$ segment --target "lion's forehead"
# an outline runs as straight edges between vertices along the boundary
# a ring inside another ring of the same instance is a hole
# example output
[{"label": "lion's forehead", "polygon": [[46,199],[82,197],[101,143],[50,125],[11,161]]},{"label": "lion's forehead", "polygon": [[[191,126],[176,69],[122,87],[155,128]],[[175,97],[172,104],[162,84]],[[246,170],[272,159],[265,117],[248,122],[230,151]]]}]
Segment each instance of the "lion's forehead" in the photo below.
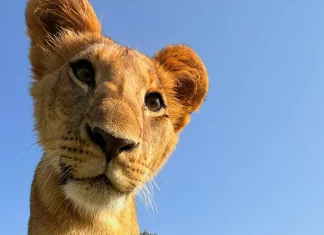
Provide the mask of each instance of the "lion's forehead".
[{"label": "lion's forehead", "polygon": [[128,94],[128,96],[133,96],[136,94],[142,96],[149,90],[156,89],[163,91],[163,90],[154,66],[152,60],[145,55],[136,50],[125,47],[115,43],[98,42],[88,46],[74,56],[71,56],[70,62],[76,61],[82,59],[86,59],[92,62],[95,69],[96,77],[96,82],[99,88],[105,85],[110,91],[115,91],[120,94]]}]

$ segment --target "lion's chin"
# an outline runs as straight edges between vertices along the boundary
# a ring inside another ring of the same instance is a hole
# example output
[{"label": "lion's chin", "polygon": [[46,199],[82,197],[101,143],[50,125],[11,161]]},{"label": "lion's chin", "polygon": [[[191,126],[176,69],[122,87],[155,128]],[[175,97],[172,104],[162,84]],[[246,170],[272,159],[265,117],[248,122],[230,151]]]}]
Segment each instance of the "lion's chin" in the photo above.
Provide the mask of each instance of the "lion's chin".
[{"label": "lion's chin", "polygon": [[118,211],[124,208],[125,200],[127,196],[126,194],[119,191],[114,186],[106,176],[100,176],[92,178],[76,179],[71,179],[66,182],[62,187],[66,198],[72,202],[76,208],[94,212],[99,211]]}]

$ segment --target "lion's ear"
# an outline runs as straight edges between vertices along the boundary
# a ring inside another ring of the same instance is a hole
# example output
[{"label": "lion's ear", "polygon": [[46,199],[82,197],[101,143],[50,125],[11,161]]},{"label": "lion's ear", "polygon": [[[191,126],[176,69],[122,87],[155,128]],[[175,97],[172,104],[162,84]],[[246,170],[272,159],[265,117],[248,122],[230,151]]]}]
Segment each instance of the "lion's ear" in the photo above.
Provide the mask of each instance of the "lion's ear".
[{"label": "lion's ear", "polygon": [[101,25],[93,9],[88,0],[29,0],[27,4],[26,13],[25,12],[28,34],[33,44],[41,45],[46,47],[51,41],[51,37],[58,37],[63,30],[68,30],[76,32],[101,32]]},{"label": "lion's ear", "polygon": [[101,25],[93,9],[88,0],[29,0],[27,4],[26,12],[25,14],[28,34],[31,40],[30,55],[29,55],[32,67],[33,74],[35,79],[40,79],[45,73],[46,68],[51,64],[48,60],[53,49],[58,45],[64,35],[68,33],[80,34],[84,33],[101,34]]},{"label": "lion's ear", "polygon": [[183,45],[175,45],[173,46],[168,46],[156,54],[153,59],[155,61],[156,67],[167,96],[169,105],[168,104],[170,117],[176,132],[180,132],[184,126],[188,124],[190,120],[190,114],[199,109],[206,96],[208,89],[208,77],[206,69],[202,61],[199,57],[190,47]]}]

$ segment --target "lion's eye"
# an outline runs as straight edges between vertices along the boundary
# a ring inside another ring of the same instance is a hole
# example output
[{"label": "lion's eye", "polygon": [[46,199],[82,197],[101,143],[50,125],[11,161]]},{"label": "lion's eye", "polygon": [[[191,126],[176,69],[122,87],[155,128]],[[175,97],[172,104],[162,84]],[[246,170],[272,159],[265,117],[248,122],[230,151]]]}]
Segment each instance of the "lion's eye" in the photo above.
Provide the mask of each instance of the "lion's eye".
[{"label": "lion's eye", "polygon": [[91,63],[87,60],[82,59],[71,64],[72,69],[75,76],[78,79],[82,82],[90,86],[90,87],[94,87],[95,83],[95,72],[93,67]]},{"label": "lion's eye", "polygon": [[164,105],[163,100],[160,94],[158,93],[151,93],[147,95],[145,99],[145,104],[147,108],[151,111],[156,112],[160,111],[163,107]]}]

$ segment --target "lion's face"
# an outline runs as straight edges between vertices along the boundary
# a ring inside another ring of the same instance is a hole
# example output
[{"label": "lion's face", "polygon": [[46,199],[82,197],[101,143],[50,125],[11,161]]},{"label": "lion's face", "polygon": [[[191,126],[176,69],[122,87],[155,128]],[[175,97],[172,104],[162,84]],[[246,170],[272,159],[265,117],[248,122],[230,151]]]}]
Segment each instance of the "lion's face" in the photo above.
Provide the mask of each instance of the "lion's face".
[{"label": "lion's face", "polygon": [[153,64],[147,57],[137,52],[113,43],[99,43],[90,46],[73,56],[57,70],[34,83],[32,93],[36,100],[36,106],[40,113],[35,116],[39,117],[38,124],[40,139],[45,151],[45,157],[54,169],[62,178],[62,187],[67,197],[81,204],[93,206],[107,205],[113,199],[122,198],[133,192],[140,187],[156,173],[164,163],[178,140],[169,117],[168,102],[163,88]]},{"label": "lion's face", "polygon": [[[60,187],[65,196],[78,206],[90,209],[122,207],[126,197],[132,195],[159,171],[176,145],[180,131],[189,122],[190,114],[198,109],[206,96],[208,86],[207,73],[203,63],[193,50],[184,45],[170,46],[157,53],[152,59],[136,51],[119,45],[101,34],[100,25],[88,1],[43,1],[41,7],[33,8],[37,1],[31,1],[26,15],[29,33],[32,43],[30,57],[35,78],[31,90],[35,103],[36,128],[45,153],[42,163],[42,177],[52,171],[60,178]],[[83,16],[65,13],[70,12],[84,12]]]}]

